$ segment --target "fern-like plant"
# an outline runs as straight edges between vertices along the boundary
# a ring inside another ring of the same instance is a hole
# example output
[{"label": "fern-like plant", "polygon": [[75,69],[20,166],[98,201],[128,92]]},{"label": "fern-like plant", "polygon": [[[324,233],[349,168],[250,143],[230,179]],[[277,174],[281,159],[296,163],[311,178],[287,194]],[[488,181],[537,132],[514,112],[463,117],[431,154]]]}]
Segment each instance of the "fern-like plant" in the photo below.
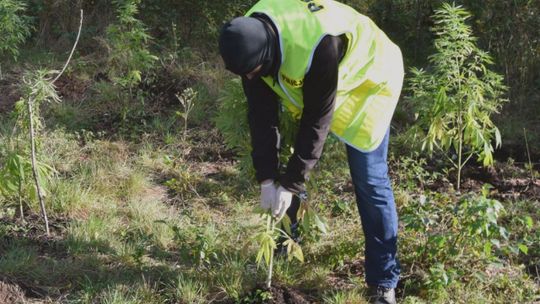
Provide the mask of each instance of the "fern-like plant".
[{"label": "fern-like plant", "polygon": [[[417,120],[412,132],[424,142],[422,148],[431,152],[436,149],[443,151],[457,171],[457,188],[459,191],[461,180],[461,172],[466,163],[475,155],[486,166],[493,164],[493,141],[496,147],[501,146],[501,135],[491,118],[501,107],[506,100],[502,97],[507,89],[503,84],[503,77],[488,68],[494,63],[489,54],[479,48],[471,28],[466,22],[472,15],[460,6],[445,3],[433,16],[435,24],[432,30],[436,36],[435,43],[436,53],[429,57],[430,66],[427,70],[412,68],[409,89],[412,94],[409,99],[415,109]],[[451,151],[457,153],[457,159],[447,155]]]}]

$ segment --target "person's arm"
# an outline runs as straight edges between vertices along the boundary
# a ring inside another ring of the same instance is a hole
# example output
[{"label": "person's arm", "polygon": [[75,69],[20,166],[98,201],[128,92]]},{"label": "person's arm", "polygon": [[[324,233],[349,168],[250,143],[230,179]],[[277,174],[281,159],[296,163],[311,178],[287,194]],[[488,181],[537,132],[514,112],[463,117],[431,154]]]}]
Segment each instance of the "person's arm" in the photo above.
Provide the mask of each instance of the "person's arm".
[{"label": "person's arm", "polygon": [[268,180],[277,180],[279,175],[278,172],[278,152],[279,150],[277,146],[279,142],[278,115],[279,105],[275,93],[259,78],[249,80],[243,76],[242,82],[244,90],[248,103],[248,120],[250,129],[252,148],[252,157],[253,163],[256,173],[256,179],[260,184]]},{"label": "person's arm", "polygon": [[325,36],[315,51],[311,67],[304,79],[303,93],[304,99],[304,107],[294,147],[294,153],[289,160],[286,172],[280,179],[280,184],[288,190],[294,193],[299,193],[305,190],[304,182],[308,174],[313,168],[321,156],[324,144],[328,134],[333,113],[338,81],[338,69],[343,50],[343,43],[339,37]]}]

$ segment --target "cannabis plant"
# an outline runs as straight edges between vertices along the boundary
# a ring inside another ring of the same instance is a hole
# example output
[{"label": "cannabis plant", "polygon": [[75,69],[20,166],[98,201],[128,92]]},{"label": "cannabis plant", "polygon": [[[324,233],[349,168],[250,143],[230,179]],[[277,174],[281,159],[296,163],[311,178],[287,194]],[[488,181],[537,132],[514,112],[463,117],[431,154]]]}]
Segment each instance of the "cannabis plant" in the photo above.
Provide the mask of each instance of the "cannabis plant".
[{"label": "cannabis plant", "polygon": [[26,38],[30,35],[30,19],[22,14],[26,11],[26,4],[21,1],[9,0],[2,0],[0,3],[0,56],[4,53],[11,55],[13,58],[17,58],[19,54],[18,46],[25,42]]},{"label": "cannabis plant", "polygon": [[[466,22],[472,15],[460,6],[444,4],[433,16],[435,24],[431,31],[436,35],[435,46],[436,53],[429,57],[430,66],[427,70],[412,68],[409,88],[412,94],[409,99],[415,109],[417,122],[412,131],[415,136],[420,136],[423,143],[422,148],[431,152],[436,149],[443,151],[457,172],[457,185],[458,191],[461,183],[461,171],[465,164],[474,156],[486,166],[493,164],[493,141],[496,147],[501,146],[501,134],[491,119],[492,115],[498,112],[505,100],[503,96],[507,88],[503,84],[503,77],[488,68],[494,63],[489,54],[479,48],[470,26]],[[453,151],[458,157],[447,156]]]},{"label": "cannabis plant", "polygon": [[176,94],[177,99],[179,100],[182,107],[182,111],[177,111],[176,114],[183,119],[184,124],[183,135],[183,140],[185,141],[187,137],[187,133],[188,123],[189,116],[195,105],[195,101],[197,97],[198,92],[195,91],[191,88],[185,88],[181,94]]},{"label": "cannabis plant", "polygon": [[[290,261],[294,258],[303,263],[304,259],[303,252],[299,244],[294,241],[290,236],[292,234],[290,228],[290,219],[286,216],[278,223],[275,217],[274,217],[268,212],[262,212],[263,217],[266,218],[266,226],[264,230],[256,234],[253,238],[254,241],[259,247],[256,258],[257,265],[265,264],[267,268],[266,288],[270,288],[272,280],[273,273],[274,253],[277,248],[276,240],[281,237],[284,240],[282,246],[286,247],[288,260]],[[278,226],[282,226],[285,230],[278,228]]]},{"label": "cannabis plant", "polygon": [[13,177],[16,181],[17,177],[19,190],[26,175],[23,170],[24,166],[20,163],[23,156],[30,160],[35,186],[35,192],[40,203],[41,211],[45,223],[47,235],[49,235],[48,219],[45,207],[44,199],[46,192],[44,185],[44,180],[50,179],[50,174],[53,170],[41,170],[38,168],[51,168],[37,161],[37,151],[40,145],[39,134],[42,128],[42,119],[40,115],[40,108],[44,103],[61,101],[54,86],[52,75],[60,73],[58,71],[40,70],[27,72],[23,78],[21,91],[23,92],[21,99],[15,104],[15,113],[17,117],[17,125],[23,136],[28,138],[30,145],[30,151],[21,155],[22,150],[17,152],[11,165],[6,167],[8,173],[15,169],[19,169]]},{"label": "cannabis plant", "polygon": [[[218,128],[224,137],[227,148],[235,151],[239,162],[240,170],[244,176],[254,176],[251,158],[251,145],[247,112],[248,108],[246,99],[241,86],[240,79],[236,78],[225,83],[219,103],[219,112],[214,120]],[[298,122],[294,120],[288,112],[284,111],[280,111],[280,122],[279,131],[281,136],[280,141],[281,145],[280,154],[280,163],[285,164],[290,155],[294,152],[294,142],[298,126]]]},{"label": "cannabis plant", "polygon": [[3,181],[0,185],[0,191],[3,193],[13,192],[13,181],[15,181],[18,190],[21,216],[23,210],[22,206],[21,191],[23,183],[27,175],[25,168],[31,167],[35,186],[35,192],[39,200],[42,216],[44,220],[47,235],[50,234],[44,199],[45,194],[44,181],[50,177],[53,171],[52,168],[38,161],[38,152],[40,144],[40,132],[42,128],[42,118],[40,112],[40,108],[44,103],[59,102],[60,98],[54,84],[65,71],[73,55],[79,40],[82,28],[83,20],[83,12],[81,9],[80,14],[80,22],[77,37],[66,62],[61,71],[41,69],[34,71],[29,71],[23,76],[21,90],[22,94],[21,99],[15,104],[15,113],[17,120],[13,136],[20,135],[24,139],[29,141],[30,149],[19,149],[14,153],[10,154],[9,161],[5,166],[0,166],[0,178],[7,178],[8,182]]},{"label": "cannabis plant", "polygon": [[153,63],[158,59],[156,56],[152,55],[148,48],[148,44],[151,38],[143,22],[135,17],[139,12],[139,7],[141,0],[114,0],[113,3],[116,8],[118,21],[107,28],[107,39],[108,47],[110,51],[108,60],[110,76],[115,83],[125,88],[131,89],[141,82],[143,72],[151,68]]}]

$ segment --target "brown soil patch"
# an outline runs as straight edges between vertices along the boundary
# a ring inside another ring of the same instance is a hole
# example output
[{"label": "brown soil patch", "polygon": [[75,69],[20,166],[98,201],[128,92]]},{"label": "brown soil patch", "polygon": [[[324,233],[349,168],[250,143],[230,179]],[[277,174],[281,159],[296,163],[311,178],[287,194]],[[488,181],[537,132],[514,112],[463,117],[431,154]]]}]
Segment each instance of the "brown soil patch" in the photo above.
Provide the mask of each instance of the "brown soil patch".
[{"label": "brown soil patch", "polygon": [[13,240],[23,240],[38,247],[40,255],[53,257],[61,259],[67,257],[67,250],[62,241],[63,236],[68,222],[68,218],[56,217],[49,217],[49,222],[50,234],[48,237],[46,234],[44,223],[39,214],[27,214],[23,221],[19,217],[15,218],[0,218],[0,225],[7,227],[6,232],[0,243],[0,250],[4,246],[8,245]]},{"label": "brown soil patch", "polygon": [[268,303],[277,304],[306,304],[313,303],[308,300],[308,296],[303,294],[299,291],[283,286],[272,286],[270,289],[273,299]]},{"label": "brown soil patch", "polygon": [[494,188],[491,194],[496,198],[501,199],[527,199],[536,200],[540,199],[540,179],[532,179],[529,175],[528,171],[518,167],[503,164],[490,168],[486,168],[479,166],[466,167],[463,173],[465,177],[461,188],[466,191],[479,191],[485,183],[491,184]]},{"label": "brown soil patch", "polygon": [[92,81],[80,79],[73,75],[68,75],[64,74],[55,84],[60,97],[70,100],[79,101],[85,99],[87,92],[91,85]]},{"label": "brown soil patch", "polygon": [[[495,167],[487,168],[480,166],[468,166],[463,169],[462,175],[461,192],[475,192],[479,193],[485,184],[489,184],[494,187],[490,190],[490,197],[502,200],[519,199],[540,200],[540,179],[536,178],[531,178],[529,171],[515,165],[501,164],[497,164]],[[454,173],[446,177],[450,180],[444,179],[440,179],[428,185],[427,188],[433,191],[444,192],[453,192],[456,182],[456,177]]]},{"label": "brown soil patch", "polygon": [[351,282],[350,277],[363,277],[365,274],[365,262],[362,258],[358,260],[356,260],[344,263],[344,265],[336,268],[333,273],[329,275],[328,279],[329,285],[333,286],[337,289],[348,289],[353,288],[357,285]]},{"label": "brown soil patch", "polygon": [[269,290],[265,287],[258,286],[252,294],[256,294],[258,290],[259,291],[268,291],[272,294],[272,299],[266,300],[261,300],[253,299],[253,304],[257,303],[270,304],[310,304],[317,303],[315,299],[311,296],[299,290],[289,287],[278,284],[273,284]]},{"label": "brown soil patch", "polygon": [[21,98],[20,94],[17,88],[15,76],[9,76],[4,79],[0,80],[0,113],[7,113],[12,111],[16,102]]},{"label": "brown soil patch", "polygon": [[25,296],[23,291],[22,290],[18,285],[6,283],[7,282],[0,281],[0,303],[5,304],[11,303],[15,304],[20,303],[25,303]]}]

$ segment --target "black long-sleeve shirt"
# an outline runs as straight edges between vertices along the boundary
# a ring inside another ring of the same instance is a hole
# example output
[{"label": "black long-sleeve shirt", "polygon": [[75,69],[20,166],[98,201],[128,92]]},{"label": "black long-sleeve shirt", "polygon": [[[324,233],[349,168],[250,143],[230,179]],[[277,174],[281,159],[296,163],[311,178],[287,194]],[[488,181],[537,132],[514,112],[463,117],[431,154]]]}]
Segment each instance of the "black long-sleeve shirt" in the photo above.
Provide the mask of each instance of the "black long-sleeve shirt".
[{"label": "black long-sleeve shirt", "polygon": [[278,160],[279,146],[278,120],[279,110],[278,97],[260,77],[249,80],[243,76],[243,86],[248,102],[248,116],[252,145],[252,157],[258,182],[268,179],[279,180],[281,185],[292,192],[297,193],[304,190],[304,183],[310,170],[314,167],[321,155],[324,143],[328,134],[333,113],[338,80],[338,66],[344,52],[344,43],[340,37],[325,36],[315,50],[310,70],[305,76],[303,86],[304,106],[294,147],[294,152],[288,162],[285,174],[279,176]]}]

